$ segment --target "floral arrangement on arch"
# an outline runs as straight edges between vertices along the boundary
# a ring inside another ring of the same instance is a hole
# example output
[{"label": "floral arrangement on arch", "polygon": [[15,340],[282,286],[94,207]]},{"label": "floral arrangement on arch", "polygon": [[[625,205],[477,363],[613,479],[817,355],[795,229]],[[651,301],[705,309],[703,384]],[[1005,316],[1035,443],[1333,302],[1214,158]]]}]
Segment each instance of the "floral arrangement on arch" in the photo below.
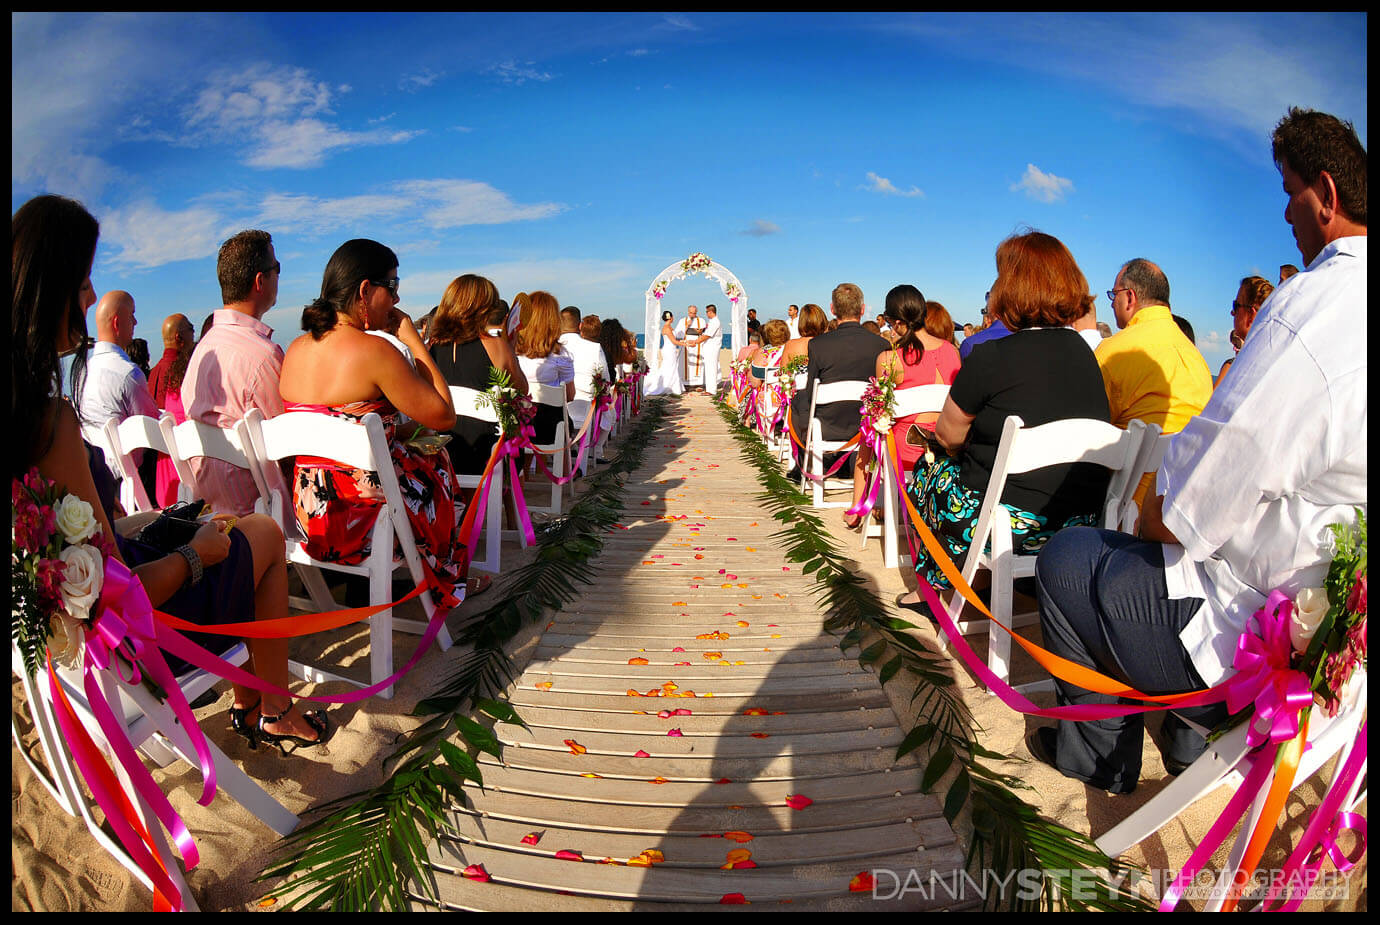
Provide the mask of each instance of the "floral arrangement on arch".
[{"label": "floral arrangement on arch", "polygon": [[48,650],[55,660],[69,667],[79,664],[85,631],[97,611],[105,576],[105,562],[112,552],[111,544],[104,536],[91,504],[71,494],[62,492],[33,467],[22,479],[12,479],[12,637],[20,651],[28,674],[34,676]]},{"label": "floral arrangement on arch", "polygon": [[488,388],[476,398],[477,404],[481,407],[493,407],[499,419],[500,430],[503,437],[516,437],[525,426],[530,426],[536,415],[536,406],[529,396],[513,388],[508,372],[502,370],[491,369]]},{"label": "floral arrangement on arch", "polygon": [[725,294],[731,302],[736,304],[742,294],[740,287],[730,281],[724,288]]},{"label": "floral arrangement on arch", "polygon": [[705,270],[709,269],[712,264],[711,259],[701,252],[695,252],[688,256],[681,264],[681,269],[687,273],[703,272]]},{"label": "floral arrangement on arch", "polygon": [[1335,552],[1323,588],[1307,588],[1300,591],[1293,602],[1289,625],[1290,640],[1293,647],[1293,666],[1308,676],[1315,701],[1327,716],[1334,716],[1351,693],[1349,685],[1358,667],[1365,669],[1367,661],[1367,530],[1364,512],[1357,508],[1358,519],[1355,527],[1335,523],[1329,527],[1334,539]]},{"label": "floral arrangement on arch", "polygon": [[659,301],[663,296],[669,285],[669,280],[658,280],[654,285],[652,290],[654,298],[655,298]]}]

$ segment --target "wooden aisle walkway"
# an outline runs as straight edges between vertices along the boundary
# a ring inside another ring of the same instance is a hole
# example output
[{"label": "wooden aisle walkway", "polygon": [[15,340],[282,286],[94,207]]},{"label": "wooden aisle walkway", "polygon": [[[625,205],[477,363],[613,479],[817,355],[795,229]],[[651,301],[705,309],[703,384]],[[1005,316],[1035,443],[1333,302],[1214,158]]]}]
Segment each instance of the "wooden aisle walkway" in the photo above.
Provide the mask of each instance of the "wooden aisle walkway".
[{"label": "wooden aisle walkway", "polygon": [[[439,894],[450,908],[545,911],[683,910],[738,900],[792,910],[872,910],[933,907],[912,890],[902,901],[877,900],[858,877],[878,870],[948,878],[963,864],[961,852],[935,798],[920,794],[914,758],[894,759],[902,732],[875,675],[839,650],[836,638],[823,633],[809,578],[785,560],[769,538],[779,525],[755,499],[758,483],[708,399],[700,393],[677,400],[627,487],[624,516],[596,563],[600,577],[569,608],[553,616],[509,699],[531,729],[499,725],[506,767],[483,755],[486,790],[471,789],[472,807],[452,814],[461,836],[432,846]],[[896,892],[890,877],[875,874],[881,898]],[[471,865],[482,865],[487,883],[463,876]]]}]

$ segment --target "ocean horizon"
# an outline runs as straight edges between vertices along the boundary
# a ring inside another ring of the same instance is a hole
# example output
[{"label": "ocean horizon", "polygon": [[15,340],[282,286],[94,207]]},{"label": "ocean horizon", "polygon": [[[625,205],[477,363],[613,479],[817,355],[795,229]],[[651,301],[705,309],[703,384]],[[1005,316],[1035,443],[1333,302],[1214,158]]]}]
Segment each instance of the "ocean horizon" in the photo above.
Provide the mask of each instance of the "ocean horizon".
[{"label": "ocean horizon", "polygon": [[[724,333],[722,336],[722,349],[731,349],[732,338],[730,333]],[[637,349],[645,349],[645,334],[639,332],[636,336]]]}]

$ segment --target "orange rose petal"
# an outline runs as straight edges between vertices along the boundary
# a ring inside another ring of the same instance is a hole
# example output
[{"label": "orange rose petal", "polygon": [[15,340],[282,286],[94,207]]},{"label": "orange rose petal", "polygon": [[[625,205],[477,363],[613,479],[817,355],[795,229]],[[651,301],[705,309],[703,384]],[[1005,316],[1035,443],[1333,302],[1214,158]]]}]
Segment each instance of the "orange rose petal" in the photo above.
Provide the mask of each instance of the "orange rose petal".
[{"label": "orange rose petal", "polygon": [[580,776],[588,778],[598,779],[602,779],[602,776],[592,772],[584,772]]},{"label": "orange rose petal", "polygon": [[746,621],[739,620],[736,625],[741,628],[746,628],[750,627],[750,623]]},{"label": "orange rose petal", "polygon": [[626,695],[632,697],[637,697],[644,696],[639,692],[629,688],[626,692]]},{"label": "orange rose petal", "polygon": [[269,908],[277,903],[277,897],[266,897],[258,901],[257,906],[260,908]]},{"label": "orange rose petal", "polygon": [[640,856],[653,863],[663,863],[665,859],[663,852],[661,850],[653,848],[648,848],[641,852]]},{"label": "orange rose petal", "polygon": [[648,659],[640,657],[635,657],[628,660],[628,665],[633,666],[642,666],[650,664]]},{"label": "orange rose petal", "polygon": [[678,662],[674,663],[673,667],[682,667],[689,666],[693,663],[687,662]]},{"label": "orange rose petal", "polygon": [[762,739],[771,737],[766,733],[756,732],[751,734],[752,737]]},{"label": "orange rose petal", "polygon": [[664,784],[669,782],[666,778],[658,776],[658,777],[653,779],[647,782],[653,784]]},{"label": "orange rose petal", "polygon": [[767,715],[768,711],[762,708],[751,708],[744,710],[743,715],[752,716],[758,716]]},{"label": "orange rose petal", "polygon": [[626,864],[631,867],[652,867],[652,862],[644,856],[638,856],[629,859]]},{"label": "orange rose petal", "polygon": [[722,652],[702,652],[702,657],[707,660],[717,660],[722,659]]},{"label": "orange rose petal", "polygon": [[553,682],[549,681],[544,682],[540,682],[535,685],[536,688],[542,690],[550,690],[553,686]]},{"label": "orange rose petal", "polygon": [[617,865],[621,863],[610,857],[605,857],[597,862],[598,864],[609,865]]},{"label": "orange rose petal", "polygon": [[586,747],[580,744],[576,740],[568,739],[563,741],[570,749],[571,753],[578,755],[585,754],[587,751]]},{"label": "orange rose petal", "polygon": [[745,843],[754,839],[754,836],[744,831],[737,830],[724,833],[722,837],[741,843]]},{"label": "orange rose petal", "polygon": [[849,886],[849,890],[853,892],[872,892],[875,884],[875,878],[871,872],[865,871],[858,874],[850,880]]}]

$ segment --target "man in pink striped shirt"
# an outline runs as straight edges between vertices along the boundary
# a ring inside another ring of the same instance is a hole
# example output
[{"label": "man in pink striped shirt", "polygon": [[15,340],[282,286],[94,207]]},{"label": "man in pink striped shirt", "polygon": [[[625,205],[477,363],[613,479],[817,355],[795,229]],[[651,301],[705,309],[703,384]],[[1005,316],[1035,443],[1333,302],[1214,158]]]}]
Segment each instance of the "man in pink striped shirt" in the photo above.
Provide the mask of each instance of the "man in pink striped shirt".
[{"label": "man in pink striped shirt", "polygon": [[[217,270],[224,306],[214,313],[214,323],[196,347],[186,371],[181,394],[188,418],[221,428],[231,428],[252,408],[258,408],[266,419],[283,413],[284,407],[279,388],[284,351],[271,341],[272,330],[259,319],[276,303],[281,265],[276,259],[269,233],[246,229],[226,241],[219,251]],[[215,511],[242,516],[252,512],[259,494],[249,471],[215,459],[203,458],[190,461],[202,495]],[[270,489],[284,486],[270,471]]]}]

